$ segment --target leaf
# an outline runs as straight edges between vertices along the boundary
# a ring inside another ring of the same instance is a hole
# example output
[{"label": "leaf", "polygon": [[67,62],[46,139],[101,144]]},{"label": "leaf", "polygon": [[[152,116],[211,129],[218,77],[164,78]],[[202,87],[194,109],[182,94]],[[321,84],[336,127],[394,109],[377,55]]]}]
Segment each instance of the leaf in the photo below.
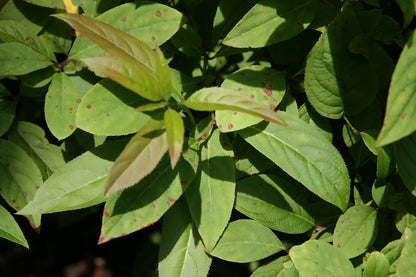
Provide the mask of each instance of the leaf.
[{"label": "leaf", "polygon": [[314,276],[335,276],[344,277],[356,276],[354,268],[350,261],[337,249],[328,243],[323,241],[315,240],[310,240],[300,245],[290,248],[289,255],[298,271],[301,277]]},{"label": "leaf", "polygon": [[415,170],[416,166],[416,162],[414,158],[416,154],[416,131],[413,134],[399,141],[396,145],[396,151],[397,165],[399,172],[399,174],[408,190],[416,197],[416,185],[414,181],[416,177],[416,172]]},{"label": "leaf", "polygon": [[203,277],[207,277],[212,258],[205,253],[203,245],[198,235],[197,230],[193,227],[191,218],[185,200],[180,200],[165,214],[162,227],[162,237],[160,246],[158,271],[160,277],[182,276],[184,277],[188,276]]},{"label": "leaf", "polygon": [[[157,45],[161,45],[176,33],[185,20],[184,16],[175,9],[158,3],[147,1],[137,1],[133,3],[125,3],[105,12],[97,17],[96,19],[108,24],[139,39],[148,46],[153,48]],[[77,60],[89,57],[97,57],[105,52],[83,36],[78,36],[70,53],[70,58]]]},{"label": "leaf", "polygon": [[403,28],[406,28],[411,22],[415,15],[416,7],[414,0],[396,0],[396,1],[400,8],[403,14]]},{"label": "leaf", "polygon": [[272,255],[285,249],[281,242],[271,230],[253,220],[242,219],[229,223],[215,248],[210,253],[211,255],[227,261],[245,263],[259,260]]},{"label": "leaf", "polygon": [[183,121],[180,115],[176,111],[171,109],[167,109],[164,114],[164,122],[166,130],[169,154],[171,162],[172,169],[175,167],[180,158],[182,151],[185,130]]},{"label": "leaf", "polygon": [[97,20],[76,14],[60,14],[55,16],[64,21],[110,54],[110,56],[87,58],[83,60],[90,68],[101,76],[110,78],[147,99],[154,101],[163,99],[168,100],[174,89],[174,78],[163,55],[160,50],[153,51],[151,48],[138,39],[107,24]]},{"label": "leaf", "polygon": [[279,176],[273,175],[260,174],[246,178],[238,182],[236,188],[237,192],[235,208],[240,212],[270,228],[282,232],[292,234],[304,233],[312,228],[314,224],[313,219],[303,207],[307,206],[306,198],[302,196],[302,188],[298,189],[300,185]]},{"label": "leaf", "polygon": [[377,212],[372,207],[361,205],[359,206],[354,206],[350,208],[342,215],[338,219],[334,232],[333,245],[340,250],[346,257],[351,258],[355,257],[365,252],[370,246],[373,240],[377,230]]},{"label": "leaf", "polygon": [[8,128],[9,129],[13,122],[15,116],[16,108],[17,105],[16,102],[3,99],[0,98],[0,136],[7,132]]},{"label": "leaf", "polygon": [[385,255],[391,265],[397,261],[397,259],[400,257],[404,244],[405,246],[406,240],[405,238],[400,238],[402,239],[395,240],[388,243],[381,251],[381,253]]},{"label": "leaf", "polygon": [[401,253],[401,255],[397,262],[396,272],[395,276],[400,277],[402,277],[409,276],[409,272],[413,272],[413,270],[416,265],[416,232],[414,231],[409,235]]},{"label": "leaf", "polygon": [[0,76],[5,76],[22,75],[50,66],[52,63],[49,58],[32,50],[32,48],[17,42],[12,42],[8,43],[4,43],[0,44]]},{"label": "leaf", "polygon": [[154,170],[161,159],[168,149],[166,134],[162,128],[164,122],[155,120],[149,120],[129,142],[115,161],[107,177],[105,193],[108,196],[118,191],[134,185]]},{"label": "leaf", "polygon": [[0,237],[4,238],[8,240],[19,244],[27,248],[29,248],[28,243],[25,238],[24,235],[19,226],[11,214],[2,206],[0,206],[0,218],[2,219],[0,222]]},{"label": "leaf", "polygon": [[210,251],[213,249],[228,223],[233,207],[235,195],[235,179],[233,157],[233,153],[230,149],[230,143],[226,137],[217,130],[214,130],[212,134],[207,141],[202,147],[201,152],[201,160],[198,168],[199,172],[199,176],[194,181],[186,192],[186,196],[193,220],[204,243],[206,250]]},{"label": "leaf", "polygon": [[[244,93],[261,103],[268,105],[271,110],[275,110],[276,106],[280,103],[285,93],[286,86],[286,82],[283,74],[273,69],[260,66],[250,66],[238,70],[228,76],[224,81],[221,86],[225,88],[235,89],[242,93]],[[216,123],[221,132],[226,132],[235,131],[259,123],[261,118],[244,113],[239,113],[235,111],[220,110],[216,112]],[[232,129],[228,127],[233,126]]]},{"label": "leaf", "polygon": [[277,259],[262,266],[256,269],[250,277],[299,277],[299,274],[288,256],[282,256]]},{"label": "leaf", "polygon": [[34,160],[41,172],[44,179],[46,179],[54,172],[65,164],[65,162],[62,151],[58,146],[49,143],[45,136],[45,133],[42,128],[32,123],[23,121],[18,121],[11,129],[8,133],[9,140],[20,146]]},{"label": "leaf", "polygon": [[[247,95],[236,90],[215,87],[201,89],[193,94],[182,104],[192,109],[200,111],[227,110],[244,112],[249,114],[281,125],[286,126],[286,123],[280,118],[278,114],[271,110],[269,106],[263,104],[251,98]],[[233,124],[226,127],[229,128],[233,128]]]},{"label": "leaf", "polygon": [[375,251],[370,254],[370,255],[368,259],[362,276],[365,277],[371,277],[375,276],[382,277],[387,277],[389,276],[389,272],[390,264],[386,257],[381,252]]},{"label": "leaf", "polygon": [[73,133],[76,127],[76,114],[80,101],[80,94],[72,82],[65,73],[59,73],[54,76],[48,91],[45,97],[45,117],[48,126],[53,135],[59,139],[64,139]]},{"label": "leaf", "polygon": [[147,227],[158,221],[163,215],[181,196],[195,177],[195,173],[198,166],[198,154],[192,149],[188,148],[183,154],[181,159],[175,168],[171,169],[169,158],[166,154],[161,162],[151,174],[132,187],[114,194],[108,198],[104,209],[103,220],[99,242],[101,244],[115,238],[123,236]]},{"label": "leaf", "polygon": [[342,210],[346,209],[349,201],[350,183],[348,172],[345,164],[341,156],[332,144],[316,130],[302,120],[283,112],[277,112],[280,116],[288,125],[288,127],[284,127],[274,124],[267,125],[262,123],[239,131],[240,135],[260,152],[271,160],[291,176],[302,184],[311,191],[326,201],[337,206]]},{"label": "leaf", "polygon": [[[1,195],[11,207],[18,211],[22,209],[26,204],[32,200],[35,194],[42,184],[43,182],[41,174],[35,163],[23,149],[8,140],[0,139],[0,176],[2,176],[0,182],[0,193]],[[40,215],[38,216],[28,216],[30,223],[36,228],[40,226]]]},{"label": "leaf", "polygon": [[23,0],[31,4],[37,5],[39,6],[51,8],[56,9],[63,9],[65,8],[64,3],[62,0]]},{"label": "leaf", "polygon": [[395,68],[390,86],[385,116],[383,126],[377,139],[377,146],[382,146],[394,142],[411,134],[416,130],[416,110],[413,108],[416,104],[416,88],[415,86],[416,78],[410,73],[416,69],[416,67],[411,61],[416,58],[416,49],[415,45],[416,41],[416,34],[413,32],[402,52]]},{"label": "leaf", "polygon": [[120,141],[115,140],[105,144],[72,160],[62,167],[53,173],[51,177],[45,181],[36,194],[32,201],[19,212],[19,214],[37,214],[52,213],[77,209],[88,207],[104,202],[104,197],[105,181],[115,158],[124,145],[124,140]]},{"label": "leaf", "polygon": [[204,52],[201,40],[197,32],[193,28],[186,24],[185,23],[173,37],[171,40],[172,44],[180,51],[184,53],[185,55],[189,56],[193,56],[200,57]]},{"label": "leaf", "polygon": [[317,1],[313,0],[298,0],[287,2],[278,2],[271,0],[262,0],[254,6],[237,24],[227,35],[223,41],[223,44],[233,47],[241,48],[248,47],[262,47],[282,41],[286,40],[296,35],[306,29],[313,19],[317,10]]},{"label": "leaf", "polygon": [[148,115],[137,111],[133,109],[144,101],[135,94],[114,82],[108,79],[104,79],[93,86],[82,99],[77,111],[76,123],[77,127],[88,132],[98,135],[114,136],[130,134],[139,131],[150,118]]}]

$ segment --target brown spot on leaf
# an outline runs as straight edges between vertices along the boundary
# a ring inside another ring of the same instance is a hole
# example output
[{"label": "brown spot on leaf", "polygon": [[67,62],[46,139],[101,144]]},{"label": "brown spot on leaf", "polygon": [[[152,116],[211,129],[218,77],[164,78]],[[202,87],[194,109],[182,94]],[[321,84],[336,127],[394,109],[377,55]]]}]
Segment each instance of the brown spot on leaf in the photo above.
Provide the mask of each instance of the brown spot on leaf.
[{"label": "brown spot on leaf", "polygon": [[73,125],[69,125],[69,127],[72,131],[75,127]]},{"label": "brown spot on leaf", "polygon": [[155,41],[156,39],[156,37],[154,36],[152,36],[152,41]]},{"label": "brown spot on leaf", "polygon": [[125,22],[126,22],[127,18],[126,17],[122,17],[122,21]]},{"label": "brown spot on leaf", "polygon": [[89,105],[86,106],[87,109],[90,109],[91,107],[90,103]]},{"label": "brown spot on leaf", "polygon": [[228,127],[229,130],[233,129],[233,127],[234,127],[232,123],[230,123],[229,122]]},{"label": "brown spot on leaf", "polygon": [[263,91],[267,96],[271,96],[272,95],[272,91],[271,90],[267,88],[263,88]]},{"label": "brown spot on leaf", "polygon": [[157,12],[156,10],[156,15],[157,17],[161,17],[162,15],[161,11],[159,9]]},{"label": "brown spot on leaf", "polygon": [[81,103],[81,99],[76,99],[76,103]]}]

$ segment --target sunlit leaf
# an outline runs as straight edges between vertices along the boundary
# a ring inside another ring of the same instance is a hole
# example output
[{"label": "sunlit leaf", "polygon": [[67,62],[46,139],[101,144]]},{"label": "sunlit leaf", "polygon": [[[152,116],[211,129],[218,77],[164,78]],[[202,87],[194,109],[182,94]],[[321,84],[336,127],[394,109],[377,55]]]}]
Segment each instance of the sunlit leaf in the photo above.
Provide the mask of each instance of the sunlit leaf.
[{"label": "sunlit leaf", "polygon": [[168,146],[171,163],[172,168],[174,168],[179,160],[182,150],[184,139],[184,134],[185,130],[182,118],[180,116],[175,110],[169,109],[164,112],[164,122],[166,130]]},{"label": "sunlit leaf", "polygon": [[414,267],[416,266],[416,231],[412,231],[409,235],[405,244],[402,250],[401,255],[397,262],[396,272],[396,276],[398,277],[402,277],[409,276],[409,272],[412,272]]},{"label": "sunlit leaf", "polygon": [[389,270],[390,266],[389,262],[385,256],[381,252],[375,251],[370,254],[370,255],[368,259],[362,276],[365,277],[372,277],[376,276],[381,277],[385,277],[389,276]]},{"label": "sunlit leaf", "polygon": [[250,277],[299,277],[299,274],[288,256],[282,256],[275,260],[259,267],[256,270]]},{"label": "sunlit leaf", "polygon": [[0,237],[7,239],[11,241],[19,244],[27,248],[29,248],[28,243],[24,236],[24,235],[19,226],[13,217],[4,207],[0,205],[0,219],[1,217],[0,226]]}]

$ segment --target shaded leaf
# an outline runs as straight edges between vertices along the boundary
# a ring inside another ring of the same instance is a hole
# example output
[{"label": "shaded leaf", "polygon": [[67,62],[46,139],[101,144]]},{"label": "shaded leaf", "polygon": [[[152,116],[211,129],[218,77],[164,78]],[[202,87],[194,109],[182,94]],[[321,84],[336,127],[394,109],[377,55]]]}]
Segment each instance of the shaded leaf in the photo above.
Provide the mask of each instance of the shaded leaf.
[{"label": "shaded leaf", "polygon": [[282,256],[277,259],[262,266],[256,269],[250,277],[297,277],[300,275],[299,274],[288,256]]},{"label": "shaded leaf", "polygon": [[15,116],[16,108],[17,105],[16,102],[3,99],[0,98],[0,136],[7,132],[8,128],[9,129],[13,122]]},{"label": "shaded leaf", "polygon": [[201,160],[198,168],[199,174],[186,192],[186,196],[190,209],[192,217],[207,251],[211,251],[215,246],[222,233],[227,225],[230,218],[234,202],[235,194],[235,178],[233,157],[233,152],[229,150],[231,145],[227,138],[215,129],[212,134],[202,147],[201,152]]},{"label": "shaded leaf", "polygon": [[51,84],[45,97],[45,116],[48,127],[52,134],[59,139],[63,139],[74,133],[76,126],[76,114],[80,101],[80,94],[68,76],[64,73],[58,73],[53,77]]},{"label": "shaded leaf", "polygon": [[158,221],[169,208],[177,201],[193,180],[198,164],[198,156],[195,150],[188,148],[183,154],[176,167],[172,169],[167,155],[164,156],[160,163],[152,173],[143,179],[134,186],[125,190],[116,193],[110,196],[106,201],[103,217],[103,223],[99,240],[99,244],[103,243],[118,237],[126,235],[141,229],[145,228]]},{"label": "shaded leaf", "polygon": [[399,141],[396,145],[396,151],[397,165],[399,172],[400,177],[402,178],[403,182],[410,192],[416,197],[416,186],[415,182],[416,174],[416,162],[414,158],[416,154],[416,131],[413,134]]},{"label": "shaded leaf", "polygon": [[61,0],[23,0],[31,4],[37,5],[39,6],[51,8],[58,9],[64,9],[65,7],[64,2]]},{"label": "shaded leaf", "polygon": [[179,160],[181,155],[183,146],[185,129],[183,121],[180,115],[176,111],[171,109],[167,109],[164,114],[164,122],[166,130],[167,139],[168,145],[168,149],[172,168],[174,168]]},{"label": "shaded leaf", "polygon": [[155,168],[168,149],[166,134],[163,129],[163,121],[149,120],[129,142],[114,163],[108,176],[106,182],[106,187],[105,191],[107,196],[131,186],[137,183],[155,169]]},{"label": "shaded leaf", "polygon": [[243,48],[246,47],[263,47],[277,42],[286,40],[296,35],[304,30],[312,22],[318,7],[316,0],[298,0],[287,2],[282,2],[270,0],[262,0],[254,6],[237,24],[227,35],[223,41],[223,44],[233,47]]},{"label": "shaded leaf", "polygon": [[191,27],[185,23],[173,37],[171,40],[172,44],[180,51],[189,56],[197,56],[197,57],[201,56],[204,52],[201,41],[199,37],[197,32]]},{"label": "shaded leaf", "polygon": [[283,112],[279,112],[280,117],[288,124],[288,127],[284,127],[274,124],[267,125],[262,123],[239,131],[240,135],[260,152],[271,160],[291,176],[302,184],[311,191],[328,202],[338,206],[341,210],[345,210],[348,204],[350,188],[350,182],[348,172],[345,164],[341,156],[333,145],[317,131],[302,120]]},{"label": "shaded leaf", "polygon": [[215,248],[209,253],[212,255],[221,259],[233,262],[245,263],[259,260],[272,255],[285,249],[281,242],[271,230],[253,220],[242,219],[229,223]]},{"label": "shaded leaf", "polygon": [[275,175],[269,175],[261,174],[246,178],[238,182],[236,188],[237,192],[235,208],[240,212],[270,228],[281,232],[293,234],[302,233],[307,231],[312,228],[314,224],[313,219],[303,207],[307,206],[306,198],[302,196],[302,188],[299,188],[300,185]]},{"label": "shaded leaf", "polygon": [[[277,113],[270,109],[270,107],[257,101],[252,99],[249,95],[242,93],[237,90],[214,87],[209,88],[205,88],[198,91],[191,95],[183,104],[192,109],[202,111],[225,110],[237,111],[244,112],[257,117],[285,126],[286,124]],[[230,124],[227,128],[234,128]]]},{"label": "shaded leaf", "polygon": [[415,0],[396,0],[396,1],[400,8],[403,14],[403,28],[407,27],[415,16],[416,8],[416,3],[413,1]]},{"label": "shaded leaf", "polygon": [[317,240],[310,240],[300,245],[290,248],[289,255],[298,270],[301,277],[316,276],[337,276],[341,277],[343,276],[347,277],[356,276],[354,268],[350,261],[342,254],[343,253],[326,242]]},{"label": "shaded leaf", "polygon": [[388,144],[398,140],[412,133],[416,130],[416,111],[414,107],[416,104],[416,97],[415,76],[410,73],[416,70],[416,65],[410,62],[416,58],[416,35],[414,32],[409,39],[399,58],[395,68],[390,86],[387,102],[386,112],[383,125],[377,140],[377,145],[380,146]]},{"label": "shaded leaf", "polygon": [[29,248],[28,243],[24,236],[24,235],[19,226],[11,214],[2,206],[0,206],[0,219],[1,217],[0,226],[0,237],[4,238],[8,240],[19,244],[27,248]]},{"label": "shaded leaf", "polygon": [[[271,110],[274,110],[281,101],[285,93],[286,83],[283,73],[277,71],[273,69],[260,66],[250,66],[238,70],[229,75],[224,81],[221,86],[225,88],[235,89],[236,90],[247,95],[261,103],[268,105]],[[257,116],[253,116],[245,113],[239,113],[235,111],[221,110],[215,112],[216,123],[221,132],[226,132],[235,131],[259,123],[262,119]]]},{"label": "shaded leaf", "polygon": [[346,257],[351,258],[355,257],[365,252],[371,244],[377,231],[377,212],[371,207],[362,205],[360,206],[354,206],[350,208],[342,215],[338,219],[334,232],[333,243],[334,247],[338,248]]},{"label": "shaded leaf", "polygon": [[189,213],[188,208],[184,199],[180,200],[165,214],[162,227],[162,237],[159,254],[159,263],[158,270],[161,277],[181,276],[185,277],[189,276],[202,277],[207,277],[212,258],[205,253],[203,245],[195,228],[192,224],[192,220]]},{"label": "shaded leaf", "polygon": [[106,79],[99,82],[92,87],[82,99],[77,112],[76,124],[78,128],[97,135],[105,135],[109,136],[130,134],[139,131],[150,118],[148,115],[137,111],[133,109],[144,101],[135,94],[114,82]]}]

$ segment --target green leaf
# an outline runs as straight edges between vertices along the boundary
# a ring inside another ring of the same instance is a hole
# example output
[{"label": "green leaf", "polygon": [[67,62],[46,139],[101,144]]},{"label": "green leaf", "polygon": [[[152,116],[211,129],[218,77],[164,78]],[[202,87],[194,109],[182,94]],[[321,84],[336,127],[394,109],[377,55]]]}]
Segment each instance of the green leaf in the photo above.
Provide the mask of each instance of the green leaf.
[{"label": "green leaf", "polygon": [[2,206],[0,206],[0,218],[2,219],[0,222],[0,237],[4,238],[8,240],[19,244],[27,248],[29,248],[28,243],[25,238],[24,235],[19,226],[11,214]]},{"label": "green leaf", "polygon": [[409,275],[409,273],[413,271],[416,265],[416,233],[414,230],[408,237],[406,242],[401,253],[401,255],[397,262],[396,272],[395,276],[400,277],[410,276]]},{"label": "green leaf", "polygon": [[199,37],[197,32],[193,28],[186,24],[179,29],[179,30],[171,40],[173,45],[180,51],[189,56],[193,56],[200,57],[204,52],[202,45],[201,39]]},{"label": "green leaf", "polygon": [[406,241],[406,239],[404,238],[400,238],[402,239],[395,240],[388,243],[381,251],[381,253],[385,255],[391,265],[393,265],[393,263],[395,263],[400,256],[402,252],[403,246],[405,245]]},{"label": "green leaf", "polygon": [[88,58],[82,59],[89,67],[99,75],[110,78],[147,99],[155,101],[163,99],[167,100],[175,89],[174,84],[175,80],[160,50],[153,51],[151,48],[135,37],[98,20],[75,14],[60,14],[55,16],[64,21],[110,54],[110,56]]},{"label": "green leaf", "polygon": [[412,133],[416,130],[416,109],[413,108],[416,104],[416,77],[410,73],[416,70],[416,65],[410,62],[416,58],[416,34],[413,33],[404,48],[397,63],[393,74],[388,97],[387,102],[386,112],[383,125],[377,140],[377,145],[380,146],[388,144],[398,140]]},{"label": "green leaf", "polygon": [[4,20],[0,26],[0,40],[10,43],[11,42],[17,42],[30,47],[40,54],[41,54],[47,57],[51,60],[56,62],[56,58],[54,54],[47,41],[43,38],[37,36],[29,32],[24,24],[20,22],[12,20]]},{"label": "green leaf", "polygon": [[165,132],[163,129],[163,121],[149,120],[139,131],[129,142],[114,163],[108,176],[106,182],[107,183],[105,191],[107,196],[131,186],[137,183],[154,170],[168,149],[167,137]]},{"label": "green leaf", "polygon": [[396,0],[396,1],[400,8],[403,14],[403,28],[406,28],[411,22],[415,15],[416,10],[416,6],[414,0]]},{"label": "green leaf", "polygon": [[284,127],[274,124],[261,124],[239,131],[240,135],[260,152],[271,160],[291,176],[302,184],[311,191],[328,202],[337,206],[342,210],[346,209],[349,201],[350,185],[350,180],[346,166],[341,156],[333,145],[317,131],[302,120],[283,112],[279,112],[280,117],[288,124],[288,127]]},{"label": "green leaf", "polygon": [[[286,124],[277,113],[270,109],[270,107],[253,99],[248,95],[237,90],[224,88],[212,87],[210,88],[205,88],[198,91],[191,95],[183,104],[188,107],[195,110],[202,111],[227,110],[244,112],[257,117],[285,126]],[[233,128],[233,124],[227,126],[228,129]]]},{"label": "green leaf", "polygon": [[416,154],[416,131],[413,134],[399,141],[396,145],[396,151],[397,165],[399,172],[400,177],[402,178],[403,182],[410,192],[416,197],[416,186],[415,182],[416,174],[415,167],[416,169],[416,162],[414,158]]},{"label": "green leaf", "polygon": [[52,63],[49,58],[37,52],[33,51],[33,49],[23,44],[16,42],[11,42],[9,43],[4,43],[0,44],[0,76],[6,76],[21,75],[25,74],[50,66]]},{"label": "green leaf", "polygon": [[[127,3],[116,7],[95,18],[137,38],[153,49],[156,45],[161,45],[175,34],[183,23],[185,19],[183,15],[176,10],[165,5],[148,1],[137,1],[133,3]],[[76,39],[73,47],[70,53],[70,58],[78,60],[89,57],[97,57],[104,53],[99,47],[84,37],[81,36]]]},{"label": "green leaf", "polygon": [[62,167],[53,173],[51,177],[45,181],[36,194],[33,200],[18,213],[21,214],[38,214],[59,212],[83,208],[95,205],[104,202],[104,197],[105,181],[115,158],[124,144],[124,140],[120,141],[115,140],[105,144],[72,160]]},{"label": "green leaf", "polygon": [[21,80],[23,85],[32,88],[41,88],[48,85],[52,80],[58,72],[57,73],[53,67],[47,67],[42,69],[29,73],[25,75],[19,76],[20,80]]},{"label": "green leaf", "polygon": [[8,128],[9,129],[13,122],[15,116],[16,108],[17,105],[15,101],[11,101],[4,99],[0,99],[0,136],[7,132]]},{"label": "green leaf", "polygon": [[388,260],[384,255],[383,253],[377,251],[373,251],[370,255],[368,259],[362,276],[365,277],[375,277],[373,276],[382,277],[387,277],[389,276],[389,272],[390,264]]},{"label": "green leaf", "polygon": [[311,229],[314,224],[313,219],[303,207],[307,206],[307,201],[305,197],[302,197],[302,187],[299,188],[300,185],[275,175],[269,175],[261,174],[246,178],[238,182],[236,188],[237,192],[235,208],[240,212],[270,228],[285,233],[296,234],[305,232]]},{"label": "green leaf", "polygon": [[212,258],[205,253],[203,244],[198,235],[197,231],[193,225],[185,199],[180,200],[165,214],[162,227],[162,237],[159,254],[159,264],[158,269],[160,277],[182,276],[185,277],[189,276],[202,277],[207,277]]},{"label": "green leaf", "polygon": [[250,277],[299,277],[299,274],[288,256],[282,256],[277,259],[262,266],[257,269],[256,270]]},{"label": "green leaf", "polygon": [[233,47],[241,48],[250,47],[263,47],[277,42],[286,40],[296,35],[306,29],[313,19],[317,10],[317,0],[298,0],[287,2],[282,2],[270,0],[262,0],[252,8],[237,24],[227,35],[223,41],[223,44]]},{"label": "green leaf", "polygon": [[351,258],[355,257],[365,252],[370,246],[374,238],[377,231],[377,211],[371,207],[362,205],[360,206],[354,206],[350,208],[342,215],[338,219],[334,232],[333,245],[340,250],[346,257]]},{"label": "green leaf", "polygon": [[272,255],[285,249],[281,242],[271,230],[257,222],[252,220],[241,219],[233,222],[230,222],[214,249],[210,253],[210,254],[221,259],[233,262],[245,263],[259,260]]},{"label": "green leaf", "polygon": [[161,162],[151,174],[132,187],[112,195],[108,198],[104,209],[103,220],[99,242],[100,244],[115,238],[131,233],[149,226],[159,220],[162,216],[181,196],[195,177],[195,173],[198,166],[198,154],[192,149],[188,148],[183,154],[181,159],[175,168],[171,169],[169,158],[166,154]]},{"label": "green leaf", "polygon": [[93,86],[82,99],[77,112],[76,124],[78,128],[97,135],[103,135],[110,136],[130,134],[139,131],[150,118],[148,115],[137,111],[133,108],[140,105],[143,101],[140,97],[111,80],[105,79]]},{"label": "green leaf", "polygon": [[63,1],[61,0],[23,0],[25,1],[31,4],[32,4],[44,7],[56,9],[65,9],[65,6]]},{"label": "green leaf", "polygon": [[310,240],[300,245],[290,248],[289,255],[298,270],[301,277],[318,276],[332,276],[347,277],[356,276],[354,268],[350,261],[337,249],[325,241]]},{"label": "green leaf", "polygon": [[[273,69],[260,66],[250,66],[238,70],[228,76],[222,84],[221,87],[237,90],[248,95],[251,98],[269,106],[271,110],[274,110],[281,101],[285,93],[286,86],[286,82],[283,74]],[[217,125],[221,132],[226,132],[235,131],[259,123],[261,118],[244,113],[239,113],[235,111],[218,110],[215,115]]]},{"label": "green leaf", "polygon": [[76,114],[80,101],[80,94],[68,76],[64,73],[59,73],[54,76],[48,91],[45,97],[45,116],[48,127],[52,134],[59,139],[64,139],[73,133],[76,127]]},{"label": "green leaf", "polygon": [[[43,182],[41,173],[35,163],[25,151],[15,144],[7,140],[0,139],[0,176],[2,176],[0,183],[0,193],[1,195],[11,207],[18,211],[22,209],[27,203],[31,201]],[[27,216],[32,225],[36,228],[40,226],[40,215],[36,216]]]},{"label": "green leaf", "polygon": [[164,122],[166,130],[168,146],[169,154],[171,162],[172,169],[175,167],[180,158],[182,151],[183,146],[185,129],[183,121],[179,113],[171,109],[167,109],[164,114]]},{"label": "green leaf", "polygon": [[20,146],[25,152],[31,156],[41,171],[43,178],[46,179],[54,172],[65,164],[65,162],[62,151],[58,146],[49,143],[49,142],[45,137],[45,133],[41,127],[29,122],[18,121],[11,129],[8,133],[9,140]]},{"label": "green leaf", "polygon": [[[53,52],[68,55],[72,45],[73,41],[73,29],[63,22],[55,18],[51,18],[51,19],[48,23],[43,29],[39,37],[46,39],[49,43],[49,47],[52,48]],[[70,61],[73,63],[75,61]]]},{"label": "green leaf", "polygon": [[224,230],[230,218],[234,203],[235,193],[235,178],[233,156],[233,152],[229,150],[231,145],[227,138],[215,129],[207,141],[202,147],[201,152],[201,160],[199,166],[199,175],[190,186],[186,193],[186,197],[189,205],[192,217],[207,251],[211,251],[215,246],[217,242]]}]

